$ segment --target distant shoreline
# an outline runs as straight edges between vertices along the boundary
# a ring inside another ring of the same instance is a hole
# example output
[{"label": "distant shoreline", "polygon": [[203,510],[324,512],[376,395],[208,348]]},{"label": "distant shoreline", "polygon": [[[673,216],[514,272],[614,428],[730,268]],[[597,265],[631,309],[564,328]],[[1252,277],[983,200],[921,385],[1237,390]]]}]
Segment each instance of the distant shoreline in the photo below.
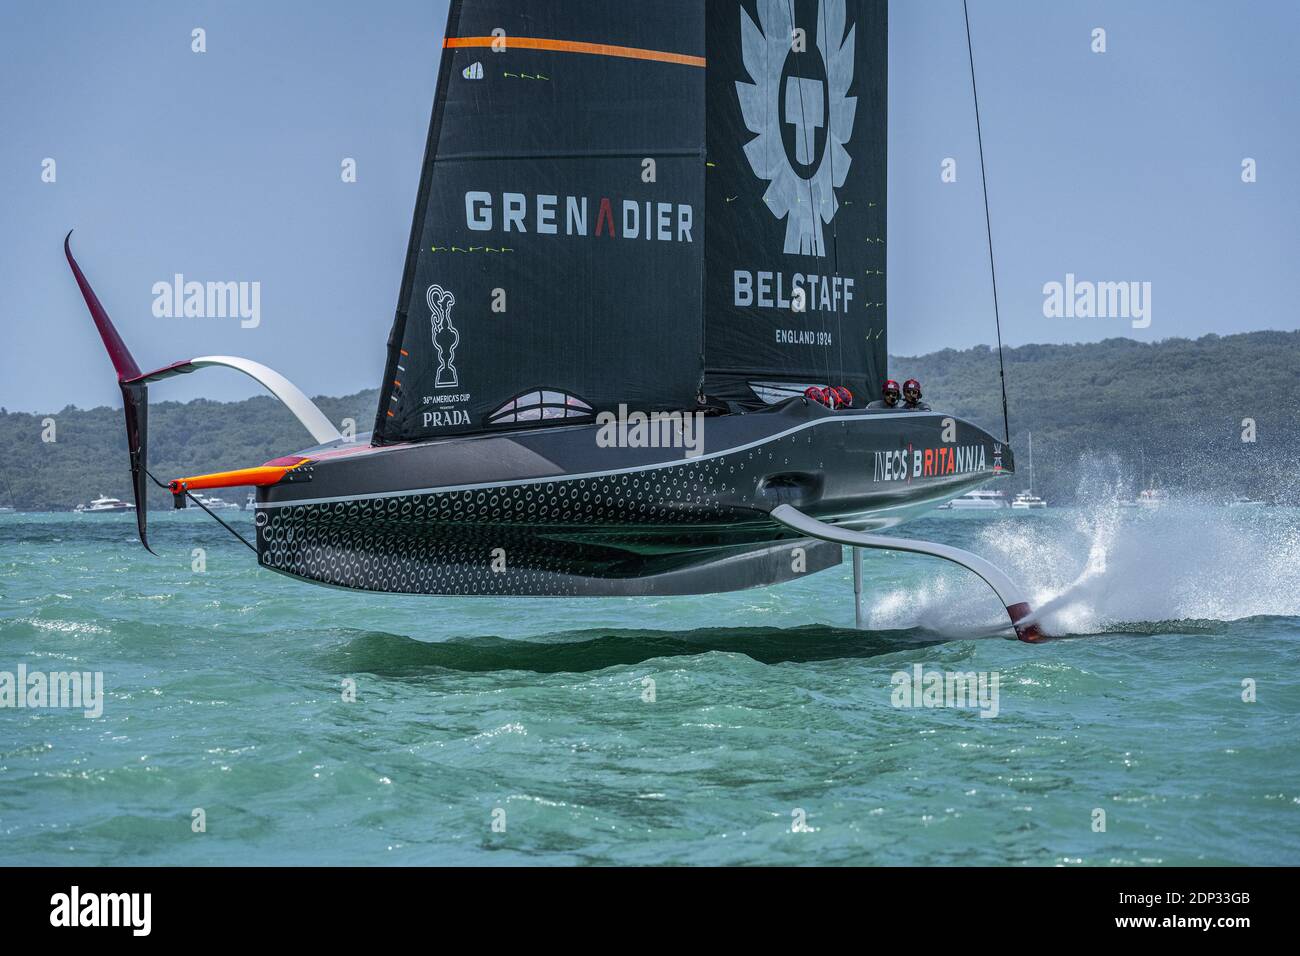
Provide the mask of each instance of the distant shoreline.
[{"label": "distant shoreline", "polygon": [[[1035,490],[1055,505],[1071,502],[1097,483],[1156,483],[1169,490],[1230,496],[1239,492],[1281,503],[1300,500],[1292,487],[1299,472],[1300,425],[1291,411],[1300,407],[1300,332],[1260,332],[1145,343],[1122,338],[1072,345],[1027,345],[1005,350],[1012,447],[1021,451],[1031,430],[1034,437]],[[102,494],[132,500],[121,411],[106,405],[84,410],[70,406],[58,412],[39,414],[0,409],[0,465],[12,491],[12,505],[22,513],[61,513]],[[151,470],[162,479],[254,465],[309,447],[312,441],[292,416],[268,395],[228,403],[209,400],[167,401],[165,384],[152,389],[149,422]],[[929,404],[1001,435],[1002,417],[996,351],[983,346],[890,358],[890,376],[920,378]],[[370,431],[378,403],[378,388],[344,396],[315,398],[324,413],[341,428],[348,419],[358,435]],[[148,491],[150,511],[171,509],[170,494],[153,486]],[[1010,494],[1028,485],[1023,472],[1005,486]],[[1243,421],[1250,421],[1257,440],[1246,442]],[[11,503],[0,487],[0,504]],[[54,441],[44,440],[53,424]]]}]

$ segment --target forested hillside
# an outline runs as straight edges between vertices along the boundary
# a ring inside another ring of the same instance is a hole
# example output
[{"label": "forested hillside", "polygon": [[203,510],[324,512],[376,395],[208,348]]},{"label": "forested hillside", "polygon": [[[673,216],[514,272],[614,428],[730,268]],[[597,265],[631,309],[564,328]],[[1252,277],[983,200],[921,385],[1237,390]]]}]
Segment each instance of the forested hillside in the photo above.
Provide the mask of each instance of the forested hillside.
[{"label": "forested hillside", "polygon": [[[1037,485],[1040,492],[1062,503],[1075,497],[1079,475],[1090,458],[1104,468],[1117,458],[1122,476],[1136,483],[1144,465],[1147,482],[1218,500],[1240,491],[1290,501],[1300,460],[1300,332],[1259,332],[1222,337],[1211,335],[1196,340],[1172,339],[1150,345],[1120,338],[1085,345],[1031,345],[1005,351],[1012,441],[1022,467],[1027,432],[1033,431]],[[891,374],[900,381],[912,375],[923,380],[926,398],[934,408],[950,409],[1000,435],[1002,429],[997,354],[986,347],[963,351],[947,350],[915,358],[891,357]],[[1253,419],[1255,442],[1243,442],[1243,419]]]},{"label": "forested hillside", "polygon": [[[14,504],[19,510],[68,510],[101,494],[131,500],[130,479],[122,409],[103,407],[86,410],[69,407],[44,416],[0,411],[0,457],[13,492]],[[313,439],[278,401],[268,396],[232,403],[197,400],[186,403],[156,401],[166,388],[155,386],[152,390],[148,425],[150,470],[162,481],[181,476],[251,466],[313,445]],[[378,396],[373,390],[341,398],[314,398],[324,413],[337,423],[352,417],[359,433],[371,430]],[[150,507],[171,508],[171,494],[150,485]],[[54,419],[55,442],[43,442],[46,417]],[[214,493],[241,503],[248,489]],[[8,501],[0,486],[0,504]]]},{"label": "forested hillside", "polygon": [[[1086,345],[1029,345],[1005,352],[1013,445],[1023,461],[1026,432],[1033,431],[1038,490],[1057,504],[1074,499],[1081,472],[1093,461],[1104,472],[1136,482],[1143,459],[1147,478],[1173,490],[1201,491],[1220,499],[1240,490],[1291,502],[1300,436],[1300,333],[1261,332],[1144,344],[1122,338]],[[70,407],[43,415],[0,411],[0,457],[19,510],[66,510],[101,493],[130,499],[122,411],[106,407],[84,410]],[[154,401],[149,411],[151,469],[161,478],[251,465],[311,445],[311,439],[275,399],[261,397],[235,403]],[[1000,435],[1001,415],[996,351],[982,348],[891,359],[891,374],[898,379],[919,377],[931,406],[971,419]],[[378,395],[372,390],[345,397],[315,399],[336,424],[349,416],[363,433],[372,425]],[[1242,443],[1243,418],[1254,419],[1257,442]],[[43,419],[54,418],[56,441],[42,442]],[[170,507],[170,495],[154,488],[150,506]],[[0,486],[0,504],[8,499]]]}]

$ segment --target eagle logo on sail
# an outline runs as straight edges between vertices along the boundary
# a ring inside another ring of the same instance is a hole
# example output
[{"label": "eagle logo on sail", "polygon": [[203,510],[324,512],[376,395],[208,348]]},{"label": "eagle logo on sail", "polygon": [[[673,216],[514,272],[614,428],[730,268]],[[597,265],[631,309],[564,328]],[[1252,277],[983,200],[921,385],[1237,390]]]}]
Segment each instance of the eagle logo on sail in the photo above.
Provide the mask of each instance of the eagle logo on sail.
[{"label": "eagle logo on sail", "polygon": [[429,286],[426,295],[431,314],[432,339],[438,362],[438,367],[435,377],[435,388],[458,387],[458,376],[455,364],[455,352],[460,340],[460,336],[451,319],[451,309],[455,302],[454,294],[444,290],[437,283]]},{"label": "eagle logo on sail", "polygon": [[775,218],[786,219],[785,254],[826,256],[823,226],[831,221],[839,206],[835,189],[843,186],[852,160],[844,146],[852,136],[857,99],[846,94],[853,79],[856,26],[845,34],[846,0],[819,0],[814,49],[804,48],[789,0],[758,0],[759,23],[755,23],[742,6],[740,21],[744,65],[754,83],[735,83],[745,125],[756,137],[743,148],[756,177],[770,182],[763,198]]}]

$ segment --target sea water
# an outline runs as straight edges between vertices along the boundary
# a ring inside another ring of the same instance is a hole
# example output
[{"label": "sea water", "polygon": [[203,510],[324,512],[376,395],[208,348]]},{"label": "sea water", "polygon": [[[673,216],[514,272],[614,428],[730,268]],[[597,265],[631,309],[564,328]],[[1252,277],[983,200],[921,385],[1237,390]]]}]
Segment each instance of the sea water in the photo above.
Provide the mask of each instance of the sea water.
[{"label": "sea water", "polygon": [[[850,563],[782,586],[714,596],[590,600],[404,597],[327,590],[261,570],[245,546],[197,511],[150,516],[157,558],[138,547],[131,515],[0,515],[0,673],[102,674],[102,713],[71,706],[0,706],[0,864],[997,864],[1300,864],[1300,686],[1300,510],[1172,504],[1158,510],[1122,508],[1112,493],[1078,506],[1037,512],[943,513],[906,525],[905,533],[975,550],[1024,582],[1055,641],[1034,647],[1011,641],[992,593],[965,570],[924,557],[867,552],[865,628],[855,630]],[[952,697],[953,674],[997,698]],[[251,517],[234,515],[233,526],[250,533]]]}]

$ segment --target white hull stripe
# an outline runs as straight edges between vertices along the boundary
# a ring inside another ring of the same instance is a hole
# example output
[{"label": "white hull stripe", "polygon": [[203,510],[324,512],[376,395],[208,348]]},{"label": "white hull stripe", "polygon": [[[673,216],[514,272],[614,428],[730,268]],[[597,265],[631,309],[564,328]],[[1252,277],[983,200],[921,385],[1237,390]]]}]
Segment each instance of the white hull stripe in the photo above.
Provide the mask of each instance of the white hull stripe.
[{"label": "white hull stripe", "polygon": [[891,412],[862,415],[830,417],[813,420],[756,441],[699,456],[638,466],[577,474],[567,474],[545,477],[390,491],[367,494],[297,499],[280,502],[257,502],[258,509],[335,503],[464,491],[580,480],[683,466],[741,452],[782,439],[810,427],[830,423],[901,418],[936,417],[937,413],[913,412]]}]

